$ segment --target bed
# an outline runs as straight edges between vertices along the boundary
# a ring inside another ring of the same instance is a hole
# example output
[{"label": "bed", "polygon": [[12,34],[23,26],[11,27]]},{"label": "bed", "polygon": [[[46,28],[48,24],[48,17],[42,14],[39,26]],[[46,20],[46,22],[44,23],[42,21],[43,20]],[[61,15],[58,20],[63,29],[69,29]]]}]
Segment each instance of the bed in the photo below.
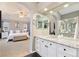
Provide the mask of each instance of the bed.
[{"label": "bed", "polygon": [[8,37],[8,42],[10,40],[14,41],[27,39],[29,38],[28,32],[22,32],[18,31],[14,32],[10,31],[10,33]]}]

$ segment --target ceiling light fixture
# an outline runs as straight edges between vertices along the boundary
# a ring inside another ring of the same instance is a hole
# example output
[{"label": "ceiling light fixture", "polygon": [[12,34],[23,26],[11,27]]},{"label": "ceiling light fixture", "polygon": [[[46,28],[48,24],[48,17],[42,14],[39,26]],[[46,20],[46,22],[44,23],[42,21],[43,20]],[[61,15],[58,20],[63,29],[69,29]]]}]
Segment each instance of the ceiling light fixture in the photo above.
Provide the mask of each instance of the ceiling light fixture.
[{"label": "ceiling light fixture", "polygon": [[51,14],[54,12],[52,11],[48,12]]},{"label": "ceiling light fixture", "polygon": [[19,12],[19,17],[24,17],[24,12],[20,11],[22,12]]},{"label": "ceiling light fixture", "polygon": [[49,9],[45,8],[44,7],[44,11],[47,11]]},{"label": "ceiling light fixture", "polygon": [[65,4],[64,7],[68,7],[69,5],[70,4]]}]

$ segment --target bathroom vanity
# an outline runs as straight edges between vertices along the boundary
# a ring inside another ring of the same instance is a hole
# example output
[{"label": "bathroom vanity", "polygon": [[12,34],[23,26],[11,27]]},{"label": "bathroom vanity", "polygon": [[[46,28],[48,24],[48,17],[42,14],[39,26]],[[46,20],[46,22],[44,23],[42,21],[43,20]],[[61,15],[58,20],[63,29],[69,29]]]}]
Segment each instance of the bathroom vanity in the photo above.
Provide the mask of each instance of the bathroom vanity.
[{"label": "bathroom vanity", "polygon": [[[35,50],[40,56],[45,57],[78,57],[79,55],[79,40],[77,38],[78,34],[79,22],[78,21],[79,17],[74,17],[61,20],[57,20],[55,21],[51,20],[47,21],[48,19],[44,17],[45,18],[40,17],[42,18],[36,20],[36,24],[37,24],[36,28],[37,28],[35,32],[38,30],[38,32],[34,35],[35,43],[34,42],[35,46]],[[40,28],[41,31],[39,31]],[[47,30],[47,31],[44,30],[48,29]],[[53,33],[54,30],[55,33]],[[53,24],[50,24],[51,23]],[[42,34],[39,34],[40,33]]]},{"label": "bathroom vanity", "polygon": [[[79,42],[78,38],[79,32],[78,34],[79,30],[78,32],[79,26],[79,17],[74,17],[65,19],[61,20],[57,20],[56,21],[52,22],[53,20],[52,21],[48,20],[50,21],[42,20],[42,19],[37,22],[37,24],[36,29],[37,27],[36,31],[40,29],[41,29],[41,32],[39,31],[34,35],[35,43],[34,42],[35,46],[35,50],[40,56],[45,57],[78,57],[79,55]],[[42,26],[45,24],[46,24],[46,27]],[[47,31],[44,30],[48,29],[47,30]],[[55,34],[53,32],[54,30]],[[51,22],[52,24],[49,23]],[[57,21],[57,23],[55,22]],[[43,22],[40,22],[41,21]],[[50,32],[47,32],[48,31]],[[40,33],[42,34],[39,34]]]},{"label": "bathroom vanity", "polygon": [[[36,19],[36,23],[35,27],[37,27],[33,29],[36,30],[33,32],[37,32],[34,34],[34,42],[35,50],[40,56],[45,57],[79,57],[79,39],[78,41],[79,35],[79,16],[78,15],[74,15],[73,13],[73,17],[67,15],[72,15],[72,13],[69,13],[65,15],[62,15],[60,19],[59,17],[60,17],[56,11],[55,15],[54,12],[52,16],[50,15],[48,15],[52,17],[47,17],[46,19],[46,16],[44,17],[45,16],[41,17],[36,17],[39,19]],[[46,30],[48,31],[45,31]]]},{"label": "bathroom vanity", "polygon": [[79,55],[79,41],[76,41],[72,38],[73,39],[69,38],[60,38],[48,36],[35,36],[35,51],[40,55],[43,57],[78,57]]}]

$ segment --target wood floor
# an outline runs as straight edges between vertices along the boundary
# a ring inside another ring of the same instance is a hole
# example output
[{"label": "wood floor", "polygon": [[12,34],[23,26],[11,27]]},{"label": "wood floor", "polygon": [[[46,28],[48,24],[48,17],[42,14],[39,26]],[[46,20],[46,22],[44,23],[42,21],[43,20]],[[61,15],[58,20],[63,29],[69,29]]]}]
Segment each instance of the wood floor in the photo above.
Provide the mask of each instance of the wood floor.
[{"label": "wood floor", "polygon": [[0,57],[22,57],[26,55],[30,54],[29,49],[29,39],[27,40],[15,42],[8,42],[5,40],[0,40]]}]

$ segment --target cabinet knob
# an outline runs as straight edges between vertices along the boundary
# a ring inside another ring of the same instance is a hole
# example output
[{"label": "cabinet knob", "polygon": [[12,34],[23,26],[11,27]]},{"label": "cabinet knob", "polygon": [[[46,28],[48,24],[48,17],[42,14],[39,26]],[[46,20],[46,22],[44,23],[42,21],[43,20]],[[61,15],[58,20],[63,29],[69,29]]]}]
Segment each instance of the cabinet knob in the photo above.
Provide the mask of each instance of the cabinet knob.
[{"label": "cabinet knob", "polygon": [[50,45],[52,45],[51,42]]},{"label": "cabinet knob", "polygon": [[66,49],[63,50],[66,51]]},{"label": "cabinet knob", "polygon": [[44,46],[48,48],[48,46],[46,45]]},{"label": "cabinet knob", "polygon": [[44,42],[43,40],[42,42]]},{"label": "cabinet knob", "polygon": [[64,57],[66,57],[65,55]]}]

